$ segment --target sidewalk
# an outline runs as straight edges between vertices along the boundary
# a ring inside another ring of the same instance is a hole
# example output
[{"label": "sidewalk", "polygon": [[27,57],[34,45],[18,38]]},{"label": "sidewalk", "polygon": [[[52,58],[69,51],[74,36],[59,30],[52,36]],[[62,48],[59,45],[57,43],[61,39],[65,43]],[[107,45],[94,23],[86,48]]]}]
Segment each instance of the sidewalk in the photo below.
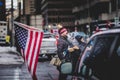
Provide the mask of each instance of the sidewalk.
[{"label": "sidewalk", "polygon": [[[26,67],[26,72],[25,75],[22,71],[24,63],[24,61],[22,57],[15,51],[15,48],[5,47],[0,47],[0,80],[32,80],[30,75],[31,74],[27,73],[27,69]],[[28,77],[25,77],[26,76]]]},{"label": "sidewalk", "polygon": [[[0,80],[32,80],[32,79],[27,67],[26,66],[22,57],[18,55],[20,54],[16,52],[15,48],[4,47],[0,47]],[[49,61],[45,61],[43,62],[38,62],[36,73],[38,78],[38,80],[58,80],[58,77],[59,73],[55,66],[49,64]],[[71,75],[70,77],[69,75],[67,80],[71,80]]]}]

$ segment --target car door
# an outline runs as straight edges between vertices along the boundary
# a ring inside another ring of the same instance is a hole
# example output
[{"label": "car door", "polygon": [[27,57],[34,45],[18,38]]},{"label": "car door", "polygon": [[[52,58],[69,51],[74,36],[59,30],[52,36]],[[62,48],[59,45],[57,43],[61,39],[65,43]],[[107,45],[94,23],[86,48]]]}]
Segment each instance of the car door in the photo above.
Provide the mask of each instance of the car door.
[{"label": "car door", "polygon": [[103,35],[98,35],[94,37],[92,37],[94,38],[90,40],[85,50],[84,51],[82,56],[81,59],[80,65],[82,66],[84,65],[92,69],[93,73],[93,75],[94,75],[100,79],[104,80],[103,79],[106,77],[103,75],[107,75],[108,71],[107,73],[108,68],[107,70],[108,65],[107,67],[108,63],[107,65],[108,59],[108,57],[111,46],[112,45],[115,38],[115,35],[109,34],[101,34]]},{"label": "car door", "polygon": [[120,74],[119,76],[120,72],[120,64],[119,66],[120,62],[120,34],[117,34],[114,41],[112,45],[108,56],[108,60],[107,65],[108,63],[107,67],[107,71],[108,71],[107,75],[108,75],[107,79],[110,80],[120,80]]}]

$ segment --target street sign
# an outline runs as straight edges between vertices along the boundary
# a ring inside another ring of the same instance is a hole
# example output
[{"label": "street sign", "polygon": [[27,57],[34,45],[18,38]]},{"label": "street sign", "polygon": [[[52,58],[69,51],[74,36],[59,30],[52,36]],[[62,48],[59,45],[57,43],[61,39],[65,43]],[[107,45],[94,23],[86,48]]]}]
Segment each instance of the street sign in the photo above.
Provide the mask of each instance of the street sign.
[{"label": "street sign", "polygon": [[10,40],[10,36],[8,35],[4,38],[6,38],[6,42],[8,42],[9,44]]}]

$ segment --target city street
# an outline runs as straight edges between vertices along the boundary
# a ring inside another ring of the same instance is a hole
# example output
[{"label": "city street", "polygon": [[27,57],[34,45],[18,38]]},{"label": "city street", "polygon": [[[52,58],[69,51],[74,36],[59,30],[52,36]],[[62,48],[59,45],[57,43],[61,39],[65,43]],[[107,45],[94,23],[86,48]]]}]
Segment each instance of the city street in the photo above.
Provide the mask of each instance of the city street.
[{"label": "city street", "polygon": [[[19,54],[13,51],[9,50],[11,48],[7,48],[3,47],[4,48],[0,48],[0,80],[32,80],[30,73],[29,73],[27,68],[22,57],[18,55]],[[58,80],[58,74],[59,74],[55,66],[54,66],[48,63],[50,62],[48,59],[44,58],[39,58],[39,60],[36,72],[38,80]],[[71,76],[70,77],[69,75],[68,80],[70,80]]]},{"label": "city street", "polygon": [[[67,74],[71,74],[67,76],[67,80],[120,80],[120,64],[119,66],[120,60],[120,0],[0,0],[0,80],[55,80],[59,80],[59,72],[56,67],[49,62],[53,57],[53,64],[64,63],[60,65],[60,73]],[[57,54],[59,58],[54,59],[54,55]],[[64,75],[60,75],[62,79],[63,80]],[[71,62],[69,67],[68,61]],[[70,70],[72,72],[65,73]]]}]

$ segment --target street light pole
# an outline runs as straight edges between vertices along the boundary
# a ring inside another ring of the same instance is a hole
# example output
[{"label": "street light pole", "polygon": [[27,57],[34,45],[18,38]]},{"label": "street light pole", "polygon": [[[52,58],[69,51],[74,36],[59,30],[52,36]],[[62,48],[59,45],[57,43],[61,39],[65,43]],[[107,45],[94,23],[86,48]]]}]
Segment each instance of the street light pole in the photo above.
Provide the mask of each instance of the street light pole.
[{"label": "street light pole", "polygon": [[87,27],[88,31],[88,35],[92,34],[91,33],[90,26],[90,5],[89,0],[87,0],[88,8],[88,15],[87,13],[88,17],[88,23]]},{"label": "street light pole", "polygon": [[118,0],[116,0],[116,17],[118,17]]},{"label": "street light pole", "polygon": [[21,20],[21,0],[18,0],[18,4],[19,16],[19,23]]},{"label": "street light pole", "polygon": [[11,0],[11,46],[14,46],[14,32],[13,34],[14,30],[14,27],[13,29],[14,23],[13,25],[14,20],[14,16],[12,15],[14,15],[13,10],[13,0]]}]

